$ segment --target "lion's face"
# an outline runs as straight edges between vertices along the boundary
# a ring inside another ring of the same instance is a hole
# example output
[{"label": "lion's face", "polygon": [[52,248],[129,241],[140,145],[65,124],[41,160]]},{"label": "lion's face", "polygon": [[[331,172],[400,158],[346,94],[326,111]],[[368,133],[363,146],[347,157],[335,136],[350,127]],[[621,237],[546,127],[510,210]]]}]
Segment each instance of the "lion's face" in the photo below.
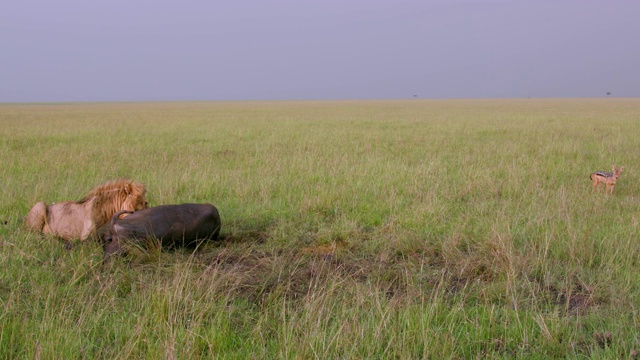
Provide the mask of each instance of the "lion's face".
[{"label": "lion's face", "polygon": [[122,206],[122,210],[127,210],[136,211],[148,208],[148,202],[145,197],[146,191],[144,185],[136,183],[132,183],[129,187],[127,196]]}]

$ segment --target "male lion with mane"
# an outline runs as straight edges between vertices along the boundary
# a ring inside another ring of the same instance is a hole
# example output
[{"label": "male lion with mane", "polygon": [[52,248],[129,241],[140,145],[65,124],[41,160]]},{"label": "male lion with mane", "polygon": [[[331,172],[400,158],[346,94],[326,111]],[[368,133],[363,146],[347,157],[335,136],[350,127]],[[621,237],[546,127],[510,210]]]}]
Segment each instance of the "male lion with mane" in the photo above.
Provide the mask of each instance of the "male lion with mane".
[{"label": "male lion with mane", "polygon": [[81,201],[67,201],[53,204],[48,206],[43,202],[39,202],[29,211],[26,221],[27,228],[45,234],[52,234],[66,241],[77,239],[84,240],[88,237],[99,227],[108,222],[115,213],[123,210],[134,211],[149,207],[145,197],[146,191],[145,185],[126,179],[121,179],[108,182],[94,188]]}]

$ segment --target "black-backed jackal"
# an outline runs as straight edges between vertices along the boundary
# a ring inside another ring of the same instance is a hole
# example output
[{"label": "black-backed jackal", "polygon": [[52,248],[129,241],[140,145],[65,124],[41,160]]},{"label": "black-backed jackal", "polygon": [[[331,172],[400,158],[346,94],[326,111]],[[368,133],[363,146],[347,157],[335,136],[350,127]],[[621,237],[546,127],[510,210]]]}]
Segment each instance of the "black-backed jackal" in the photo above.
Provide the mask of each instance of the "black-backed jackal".
[{"label": "black-backed jackal", "polygon": [[606,187],[605,192],[611,194],[612,194],[616,183],[620,175],[624,169],[624,167],[617,168],[614,166],[612,166],[612,172],[599,171],[592,173],[590,177],[592,181],[594,190],[599,188],[599,184],[604,183]]}]

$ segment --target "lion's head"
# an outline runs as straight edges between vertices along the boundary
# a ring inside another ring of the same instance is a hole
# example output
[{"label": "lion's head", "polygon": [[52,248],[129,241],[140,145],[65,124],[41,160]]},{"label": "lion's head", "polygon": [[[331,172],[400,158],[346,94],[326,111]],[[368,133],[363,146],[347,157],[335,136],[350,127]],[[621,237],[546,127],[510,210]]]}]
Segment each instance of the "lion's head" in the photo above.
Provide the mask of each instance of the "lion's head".
[{"label": "lion's head", "polygon": [[92,219],[96,227],[98,227],[108,222],[115,213],[122,210],[126,210],[135,211],[144,209],[148,207],[148,203],[145,197],[146,193],[146,189],[144,185],[127,179],[121,179],[108,182],[93,189],[87,197],[93,197],[92,212]]}]

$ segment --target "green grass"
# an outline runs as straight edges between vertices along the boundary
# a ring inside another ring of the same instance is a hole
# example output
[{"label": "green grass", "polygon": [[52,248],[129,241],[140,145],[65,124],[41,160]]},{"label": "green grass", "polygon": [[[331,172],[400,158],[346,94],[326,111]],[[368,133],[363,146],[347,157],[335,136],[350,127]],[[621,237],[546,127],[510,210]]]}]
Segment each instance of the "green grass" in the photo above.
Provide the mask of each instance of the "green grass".
[{"label": "green grass", "polygon": [[[128,103],[98,104],[1,104],[0,114],[0,252],[0,358],[85,358],[89,359],[168,358],[346,358],[350,359],[429,358],[635,358],[640,350],[640,242],[640,189],[636,167],[640,146],[640,99],[521,100]],[[23,219],[33,203],[81,199],[93,186],[122,176],[146,183],[150,205],[208,201],[218,207],[223,221],[222,240],[192,254],[185,250],[141,252],[103,265],[101,246],[90,242],[66,251],[61,241],[26,232]],[[612,196],[592,192],[589,174],[596,170],[610,170],[611,165],[626,166]]]}]

